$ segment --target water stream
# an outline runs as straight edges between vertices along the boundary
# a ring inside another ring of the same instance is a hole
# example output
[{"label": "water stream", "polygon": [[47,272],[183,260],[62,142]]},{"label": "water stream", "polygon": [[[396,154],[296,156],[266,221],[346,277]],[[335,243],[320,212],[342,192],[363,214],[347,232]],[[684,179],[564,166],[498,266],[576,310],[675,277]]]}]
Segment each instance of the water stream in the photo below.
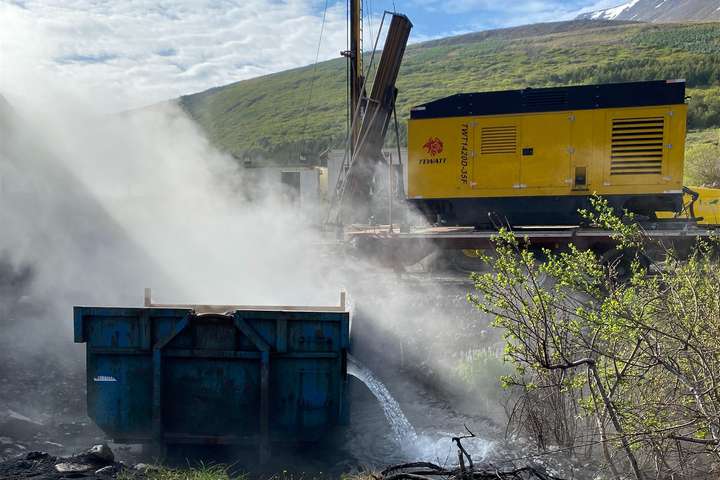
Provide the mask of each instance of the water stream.
[{"label": "water stream", "polygon": [[[383,383],[375,376],[371,370],[349,354],[347,373],[359,379],[369,390],[381,406],[384,418],[391,430],[391,442],[384,442],[379,435],[378,426],[371,417],[373,409],[360,411],[360,406],[356,404],[354,417],[362,417],[353,431],[351,442],[363,463],[382,465],[407,461],[429,461],[444,465],[457,459],[456,449],[450,438],[456,435],[464,433],[464,424],[477,425],[476,419],[458,416],[450,411],[443,403],[427,398],[419,391],[414,391],[410,383],[398,385],[405,397],[410,413],[414,413],[421,429],[420,434],[408,419],[397,401]],[[487,457],[493,449],[493,442],[481,437],[465,440],[464,445],[471,453],[474,459],[481,460]]]},{"label": "water stream", "polygon": [[418,436],[414,428],[405,415],[397,402],[382,382],[374,376],[372,372],[351,355],[348,355],[347,369],[347,373],[357,378],[365,384],[380,403],[386,418],[392,430],[395,441],[400,445],[413,444],[417,442]]}]

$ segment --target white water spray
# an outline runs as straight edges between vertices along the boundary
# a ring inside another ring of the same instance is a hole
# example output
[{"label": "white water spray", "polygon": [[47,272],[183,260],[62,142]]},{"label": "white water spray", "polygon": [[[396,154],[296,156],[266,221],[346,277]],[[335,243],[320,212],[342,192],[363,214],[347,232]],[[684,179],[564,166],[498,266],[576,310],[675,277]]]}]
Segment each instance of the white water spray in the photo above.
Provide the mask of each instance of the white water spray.
[{"label": "white water spray", "polygon": [[[457,458],[457,451],[455,445],[451,440],[456,434],[446,431],[436,431],[432,434],[418,434],[403,412],[398,403],[385,386],[370,370],[351,355],[348,355],[347,373],[357,378],[365,384],[381,405],[385,417],[391,428],[394,440],[402,451],[407,460],[422,460],[445,464]],[[480,438],[469,438],[464,441],[464,447],[471,453],[473,460],[482,461],[493,451],[493,442]]]},{"label": "white water spray", "polygon": [[357,378],[366,385],[382,406],[385,416],[393,432],[393,436],[396,442],[400,445],[415,445],[418,439],[418,436],[414,428],[405,415],[397,402],[382,382],[374,376],[372,372],[353,357],[348,354],[347,373]]}]

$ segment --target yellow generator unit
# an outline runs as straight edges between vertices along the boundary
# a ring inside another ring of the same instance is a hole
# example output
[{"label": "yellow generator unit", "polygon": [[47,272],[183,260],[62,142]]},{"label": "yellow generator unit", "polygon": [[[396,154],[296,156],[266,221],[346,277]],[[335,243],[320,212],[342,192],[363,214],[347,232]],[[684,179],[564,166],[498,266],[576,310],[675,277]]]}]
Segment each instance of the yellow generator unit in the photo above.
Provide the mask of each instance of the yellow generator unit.
[{"label": "yellow generator unit", "polygon": [[679,212],[682,208],[682,186],[687,110],[684,81],[652,81],[642,82],[461,94],[450,96],[412,108],[408,131],[408,200],[419,208],[433,222],[458,225],[486,226],[497,221],[514,225],[573,225],[580,222],[578,209],[589,207],[589,197],[595,193],[605,197],[619,213],[624,209],[654,220],[656,212]]}]

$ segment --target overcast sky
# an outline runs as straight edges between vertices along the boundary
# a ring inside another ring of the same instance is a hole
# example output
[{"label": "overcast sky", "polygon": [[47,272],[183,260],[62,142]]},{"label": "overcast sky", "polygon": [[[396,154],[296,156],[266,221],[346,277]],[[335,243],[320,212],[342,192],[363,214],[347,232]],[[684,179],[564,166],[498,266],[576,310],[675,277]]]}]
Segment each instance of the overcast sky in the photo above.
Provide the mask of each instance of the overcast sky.
[{"label": "overcast sky", "polygon": [[[68,84],[98,100],[105,110],[114,111],[137,107],[245,79],[312,63],[315,59],[324,13],[325,23],[319,56],[321,60],[337,57],[346,44],[346,1],[312,0],[0,0],[0,94],[29,95],[26,86],[33,85],[32,79]],[[375,14],[365,24],[366,39],[376,32],[381,11],[395,9],[407,14],[415,24],[411,42],[466,32],[513,25],[569,19],[581,12],[623,3],[617,0],[365,0],[365,12]]]}]

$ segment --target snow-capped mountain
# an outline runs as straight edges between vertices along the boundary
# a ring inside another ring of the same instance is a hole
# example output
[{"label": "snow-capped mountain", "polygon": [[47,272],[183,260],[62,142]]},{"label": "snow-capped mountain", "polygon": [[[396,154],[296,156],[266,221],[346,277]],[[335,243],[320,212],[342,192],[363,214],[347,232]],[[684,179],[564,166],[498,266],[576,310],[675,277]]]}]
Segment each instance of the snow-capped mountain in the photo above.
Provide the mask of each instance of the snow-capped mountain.
[{"label": "snow-capped mountain", "polygon": [[720,0],[631,0],[614,7],[581,14],[577,19],[623,20],[653,22],[696,21],[720,21]]}]

